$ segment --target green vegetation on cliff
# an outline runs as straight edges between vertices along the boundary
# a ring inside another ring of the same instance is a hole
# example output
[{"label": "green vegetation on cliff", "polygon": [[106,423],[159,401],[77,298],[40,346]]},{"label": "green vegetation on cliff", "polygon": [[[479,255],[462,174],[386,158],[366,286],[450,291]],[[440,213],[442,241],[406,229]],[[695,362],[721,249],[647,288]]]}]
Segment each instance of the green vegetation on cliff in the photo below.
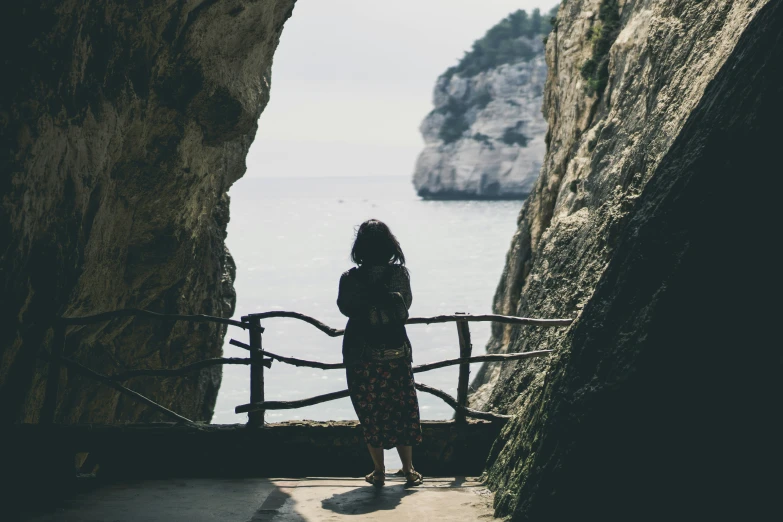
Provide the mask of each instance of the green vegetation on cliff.
[{"label": "green vegetation on cliff", "polygon": [[462,137],[463,133],[469,129],[470,125],[465,118],[465,115],[470,108],[474,107],[478,110],[485,108],[492,99],[488,92],[481,92],[472,99],[469,105],[453,98],[449,98],[448,103],[434,111],[445,115],[445,119],[440,129],[439,134],[440,139],[447,143],[451,143]]},{"label": "green vegetation on cliff", "polygon": [[597,94],[600,98],[608,82],[609,74],[609,51],[620,31],[620,20],[618,0],[603,0],[599,10],[598,22],[592,26],[588,33],[588,37],[592,43],[592,57],[584,62],[581,68],[581,75],[587,82],[586,88],[588,95]]},{"label": "green vegetation on cliff", "polygon": [[[474,42],[470,51],[466,52],[458,64],[446,70],[441,77],[449,80],[456,74],[465,78],[471,78],[482,72],[492,69],[498,66],[532,59],[541,50],[530,44],[530,40],[539,36],[546,38],[552,29],[558,9],[556,5],[546,16],[542,15],[539,9],[534,9],[530,15],[522,9],[512,13],[488,30],[484,36]],[[469,100],[457,100],[450,97],[447,103],[437,108],[433,112],[443,114],[445,118],[439,132],[439,138],[446,144],[452,143],[460,139],[470,126],[465,116],[471,108],[482,109],[492,100],[489,92],[481,92]],[[520,143],[523,147],[528,141],[521,138],[509,136],[506,143]]]},{"label": "green vegetation on cliff", "polygon": [[474,42],[471,50],[467,52],[457,65],[448,69],[443,75],[449,78],[455,74],[465,77],[470,77],[503,64],[532,59],[536,51],[525,41],[521,37],[532,39],[538,36],[546,37],[552,29],[551,20],[556,14],[559,7],[555,6],[550,12],[548,17],[543,17],[539,9],[534,9],[530,16],[525,10],[519,10],[511,14],[487,31],[484,37]]}]

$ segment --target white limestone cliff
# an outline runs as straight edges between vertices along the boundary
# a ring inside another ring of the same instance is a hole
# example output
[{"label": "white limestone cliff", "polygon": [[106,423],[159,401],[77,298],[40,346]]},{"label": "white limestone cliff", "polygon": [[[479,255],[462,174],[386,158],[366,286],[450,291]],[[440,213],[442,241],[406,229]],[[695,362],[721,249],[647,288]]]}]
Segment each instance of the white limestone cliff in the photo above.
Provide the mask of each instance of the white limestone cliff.
[{"label": "white limestone cliff", "polygon": [[532,59],[500,65],[470,77],[446,73],[439,78],[434,91],[434,109],[423,121],[420,128],[426,144],[417,161],[413,181],[419,196],[435,199],[522,199],[529,194],[538,175],[546,149],[545,141],[547,124],[542,114],[543,92],[547,74],[542,36],[530,38],[523,36],[519,39],[525,41],[535,53]]}]

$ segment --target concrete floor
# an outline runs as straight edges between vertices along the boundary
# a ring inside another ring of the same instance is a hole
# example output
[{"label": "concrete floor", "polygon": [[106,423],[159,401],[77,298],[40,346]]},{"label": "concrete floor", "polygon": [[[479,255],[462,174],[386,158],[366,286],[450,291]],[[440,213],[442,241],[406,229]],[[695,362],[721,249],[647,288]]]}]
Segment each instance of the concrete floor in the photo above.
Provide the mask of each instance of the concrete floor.
[{"label": "concrete floor", "polygon": [[422,522],[438,520],[458,522],[492,519],[492,495],[479,483],[465,478],[431,478],[418,487],[406,488],[401,477],[389,476],[384,488],[374,488],[361,479],[347,478],[261,479],[196,479],[148,480],[112,484],[74,496],[56,510],[23,516],[21,520],[28,522],[143,522],[151,521],[226,522],[284,522],[362,520],[403,522],[408,521]]}]

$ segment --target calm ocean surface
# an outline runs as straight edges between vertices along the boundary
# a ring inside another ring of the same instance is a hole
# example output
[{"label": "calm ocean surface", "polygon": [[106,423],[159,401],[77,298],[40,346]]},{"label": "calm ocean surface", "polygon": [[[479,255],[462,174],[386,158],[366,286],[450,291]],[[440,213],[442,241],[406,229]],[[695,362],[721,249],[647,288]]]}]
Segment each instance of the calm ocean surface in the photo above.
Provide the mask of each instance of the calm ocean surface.
[{"label": "calm ocean surface", "polygon": [[[488,313],[522,202],[426,201],[417,198],[408,176],[404,177],[328,178],[249,178],[240,180],[231,188],[231,221],[228,227],[227,244],[237,264],[237,300],[236,319],[245,314],[273,310],[299,311],[337,328],[343,328],[346,320],[335,304],[340,274],[352,266],[349,257],[356,225],[372,217],[386,222],[401,242],[411,274],[413,299],[410,316],[425,316],[455,312]],[[264,322],[263,347],[278,354],[328,362],[340,362],[342,338],[331,338],[306,323],[291,319],[269,319]],[[291,400],[346,389],[344,371],[298,368],[276,362],[265,374],[266,400]],[[415,365],[459,356],[455,324],[408,326],[413,347]],[[249,402],[249,369],[244,366],[224,366],[224,377],[212,423],[245,423],[247,414],[235,415],[234,406]],[[328,420],[356,419],[349,398],[297,410],[267,412],[267,422],[297,419]],[[456,395],[457,366],[419,374],[417,380]],[[434,396],[419,394],[422,419],[450,419],[454,411]],[[474,354],[483,354],[489,335],[489,323],[471,323]],[[225,357],[245,357],[248,352],[225,343]],[[230,326],[226,341],[232,337],[247,342],[246,333]]]}]

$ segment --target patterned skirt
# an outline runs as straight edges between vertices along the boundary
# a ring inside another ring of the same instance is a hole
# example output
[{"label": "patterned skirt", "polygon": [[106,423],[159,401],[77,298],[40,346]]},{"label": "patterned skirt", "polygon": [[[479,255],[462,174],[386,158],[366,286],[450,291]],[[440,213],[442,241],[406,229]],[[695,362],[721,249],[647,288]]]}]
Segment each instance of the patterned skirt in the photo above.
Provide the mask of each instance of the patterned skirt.
[{"label": "patterned skirt", "polygon": [[404,361],[394,361],[361,363],[350,366],[346,370],[348,386],[353,405],[364,432],[365,441],[373,447],[389,449],[399,445],[408,446],[418,445],[422,440],[418,402],[414,385],[411,363]]}]

